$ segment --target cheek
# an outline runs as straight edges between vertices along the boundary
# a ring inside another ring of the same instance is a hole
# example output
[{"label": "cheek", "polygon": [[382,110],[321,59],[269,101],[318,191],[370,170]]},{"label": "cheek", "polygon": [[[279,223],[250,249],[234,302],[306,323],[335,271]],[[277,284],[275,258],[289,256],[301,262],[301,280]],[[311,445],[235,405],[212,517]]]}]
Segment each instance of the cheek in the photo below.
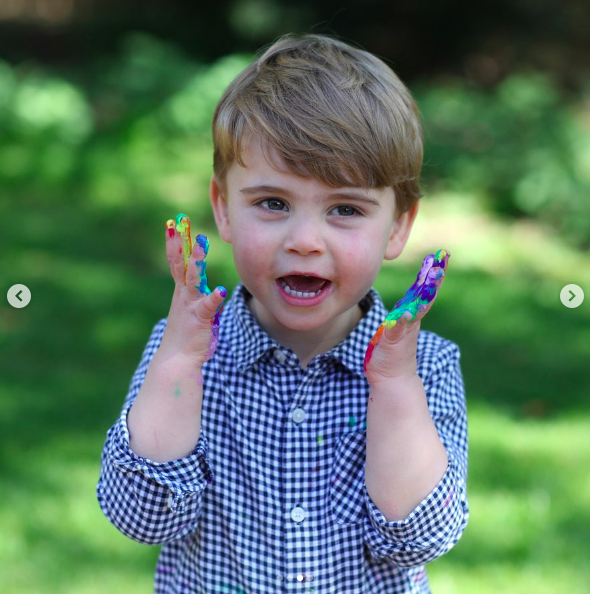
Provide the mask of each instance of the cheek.
[{"label": "cheek", "polygon": [[234,256],[234,260],[238,274],[242,275],[270,268],[271,255],[274,253],[272,248],[264,238],[264,234],[249,232],[240,232],[234,238],[232,243]]},{"label": "cheek", "polygon": [[378,241],[372,241],[366,238],[372,236],[365,234],[359,234],[350,236],[340,249],[341,257],[341,264],[352,274],[360,276],[372,276],[376,274],[380,268],[383,259],[382,254],[382,247]]}]

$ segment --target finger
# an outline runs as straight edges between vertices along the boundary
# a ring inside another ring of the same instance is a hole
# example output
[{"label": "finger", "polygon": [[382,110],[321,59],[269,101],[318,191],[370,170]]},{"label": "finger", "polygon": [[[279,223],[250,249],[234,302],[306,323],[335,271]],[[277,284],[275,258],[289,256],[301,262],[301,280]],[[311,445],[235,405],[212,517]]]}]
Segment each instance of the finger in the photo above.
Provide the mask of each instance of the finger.
[{"label": "finger", "polygon": [[180,233],[181,239],[181,245],[184,267],[184,280],[186,283],[186,273],[192,249],[190,227],[190,218],[185,214],[181,213],[177,215],[175,220],[177,233]]},{"label": "finger", "polygon": [[207,284],[206,267],[206,258],[209,248],[209,243],[208,238],[204,235],[198,234],[195,241],[187,269],[186,284],[190,295],[195,298],[211,294]]},{"label": "finger", "polygon": [[176,224],[174,219],[171,219],[166,222],[166,249],[167,259],[169,263],[171,274],[176,284],[184,282],[184,264],[182,258],[181,238],[175,228]]},{"label": "finger", "polygon": [[214,289],[214,291],[200,299],[196,311],[197,315],[201,321],[209,321],[212,323],[216,321],[221,311],[223,302],[227,295],[227,291],[223,286],[219,286]]},{"label": "finger", "polygon": [[420,313],[423,318],[427,310],[426,307],[434,298],[444,279],[446,265],[450,256],[449,252],[441,249],[434,255],[431,254],[424,259],[415,283],[408,290],[403,299],[397,302],[392,310],[386,318],[389,322],[397,320],[403,315],[404,311],[410,311],[412,314],[412,319],[416,318]]},{"label": "finger", "polygon": [[199,300],[199,305],[201,310],[201,314],[210,321],[211,332],[209,348],[205,358],[209,360],[213,355],[217,346],[219,338],[220,316],[223,309],[223,302],[227,294],[227,290],[223,286],[218,286],[213,292]]}]

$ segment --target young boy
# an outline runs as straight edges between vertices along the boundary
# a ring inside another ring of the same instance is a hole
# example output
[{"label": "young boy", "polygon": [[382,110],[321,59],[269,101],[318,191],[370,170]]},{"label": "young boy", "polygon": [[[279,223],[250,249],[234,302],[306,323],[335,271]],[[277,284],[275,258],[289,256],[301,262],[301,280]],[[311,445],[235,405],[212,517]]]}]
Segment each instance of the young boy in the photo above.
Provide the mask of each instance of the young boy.
[{"label": "young boy", "polygon": [[[154,578],[156,593],[243,593],[386,594],[430,592],[424,565],[448,551],[458,540],[467,522],[466,484],[467,460],[466,414],[458,346],[431,332],[420,331],[420,320],[431,306],[422,302],[417,316],[405,314],[394,325],[380,326],[388,312],[372,285],[384,259],[393,260],[402,253],[417,213],[422,144],[418,112],[408,91],[388,66],[372,55],[325,35],[283,36],[232,82],[218,104],[213,123],[214,167],[209,194],[221,239],[232,244],[236,268],[241,280],[219,316],[226,289],[208,290],[204,273],[208,241],[202,235],[185,255],[188,219],[179,215],[166,229],[167,253],[175,288],[169,315],[155,326],[132,382],[119,421],[108,431],[97,494],[104,513],[120,531],[139,542],[163,545]],[[433,277],[424,266],[413,289],[431,283],[435,296],[449,255]]]}]

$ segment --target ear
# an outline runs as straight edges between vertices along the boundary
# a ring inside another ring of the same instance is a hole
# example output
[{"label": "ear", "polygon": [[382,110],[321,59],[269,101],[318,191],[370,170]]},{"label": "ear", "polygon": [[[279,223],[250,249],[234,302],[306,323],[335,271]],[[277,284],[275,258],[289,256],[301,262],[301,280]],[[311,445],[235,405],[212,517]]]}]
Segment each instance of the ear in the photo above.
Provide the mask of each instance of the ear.
[{"label": "ear", "polygon": [[407,241],[419,208],[419,201],[417,200],[411,209],[398,217],[394,222],[391,234],[387,243],[384,259],[389,260],[394,260],[402,253]]},{"label": "ear", "polygon": [[222,185],[214,174],[210,180],[210,199],[216,224],[221,238],[224,242],[231,244],[231,230],[228,211],[227,197],[223,188]]}]

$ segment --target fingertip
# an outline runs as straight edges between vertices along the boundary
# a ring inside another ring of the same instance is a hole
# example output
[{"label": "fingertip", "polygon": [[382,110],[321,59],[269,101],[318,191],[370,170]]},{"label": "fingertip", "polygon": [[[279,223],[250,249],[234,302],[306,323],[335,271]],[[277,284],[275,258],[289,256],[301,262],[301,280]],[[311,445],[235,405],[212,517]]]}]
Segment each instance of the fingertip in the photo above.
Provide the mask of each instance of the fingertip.
[{"label": "fingertip", "polygon": [[219,296],[220,296],[224,299],[226,298],[227,294],[227,290],[226,288],[222,286],[218,286],[217,288],[216,286],[216,290]]},{"label": "fingertip", "polygon": [[170,219],[165,223],[165,227],[167,231],[167,237],[172,238],[175,236],[175,223],[174,219]]},{"label": "fingertip", "polygon": [[195,239],[195,245],[199,247],[202,251],[205,257],[207,255],[209,248],[209,241],[206,235],[199,234],[198,233]]}]

